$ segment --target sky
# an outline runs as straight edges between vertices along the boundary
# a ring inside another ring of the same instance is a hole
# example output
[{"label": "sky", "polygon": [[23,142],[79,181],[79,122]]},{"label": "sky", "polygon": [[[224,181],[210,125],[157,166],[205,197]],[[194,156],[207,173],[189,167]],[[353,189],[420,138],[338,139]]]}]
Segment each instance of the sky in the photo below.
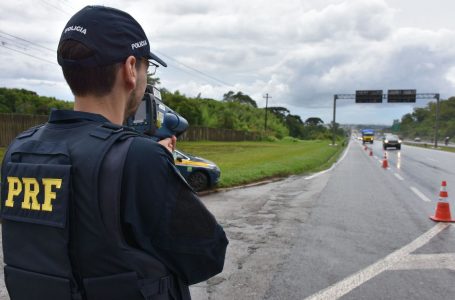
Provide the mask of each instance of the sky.
[{"label": "sky", "polygon": [[[310,117],[320,117],[326,124],[333,120],[334,94],[354,94],[356,90],[416,89],[418,93],[439,93],[442,100],[455,95],[455,0],[416,1],[412,0],[223,0],[107,0],[103,1],[39,0],[0,1],[0,86],[32,90],[41,95],[71,101],[73,97],[65,82],[56,58],[56,49],[61,33],[70,17],[86,5],[95,4],[114,7],[128,12],[141,24],[149,39],[152,51],[168,63],[168,68],[158,68],[157,74],[163,87],[172,92],[177,90],[189,97],[198,96],[220,100],[227,91],[239,91],[252,97],[261,108],[266,105],[265,95],[269,94],[268,106],[284,106],[304,120]],[[413,111],[413,107],[425,107],[431,99],[418,99],[415,104],[356,104],[353,99],[339,99],[336,103],[336,121],[343,124],[378,124],[391,125],[393,121]]]}]

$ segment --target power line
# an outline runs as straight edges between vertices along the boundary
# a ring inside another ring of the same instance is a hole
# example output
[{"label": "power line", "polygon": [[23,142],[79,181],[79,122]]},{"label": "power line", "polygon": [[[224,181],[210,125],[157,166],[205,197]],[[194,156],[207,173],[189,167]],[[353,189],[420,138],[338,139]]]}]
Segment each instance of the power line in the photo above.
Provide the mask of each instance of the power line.
[{"label": "power line", "polygon": [[[186,69],[179,66],[173,63],[169,63],[168,61],[168,66],[171,66],[176,68],[176,70],[184,73],[194,77],[194,75],[199,75],[194,73],[187,70]],[[212,82],[201,76],[199,76],[201,79],[208,83],[212,84],[214,82]],[[221,86],[221,84],[216,84],[217,86]],[[156,52],[158,51],[153,51]]]},{"label": "power line", "polygon": [[[17,43],[17,40],[14,39],[7,36],[2,36],[0,32],[0,38],[2,39],[2,43],[12,44],[13,43]],[[28,50],[27,45],[18,43],[20,44],[16,44],[15,47],[21,49],[25,51]]]},{"label": "power line", "polygon": [[67,15],[69,15],[71,14],[54,5],[45,0],[42,0],[42,2],[43,2],[49,6]]},{"label": "power line", "polygon": [[57,63],[41,58],[27,53],[13,48],[8,47],[6,42],[2,41],[0,41],[1,45],[2,46],[7,49],[29,56],[42,61],[56,65],[58,65]]},{"label": "power line", "polygon": [[62,4],[63,4],[68,7],[74,10],[76,10],[76,8],[71,5],[65,2],[69,2],[66,0],[63,1],[59,2]]},{"label": "power line", "polygon": [[[172,63],[168,63],[169,66],[172,66],[176,68],[177,70],[192,76],[195,74],[193,73],[192,73],[183,68],[179,67],[179,66]],[[203,78],[203,80],[205,80],[206,82],[210,82],[207,79]],[[156,52],[155,50],[154,52]]]},{"label": "power line", "polygon": [[[193,67],[187,65],[179,61],[174,58],[163,53],[158,51],[154,51],[161,55],[173,61],[178,64],[178,65],[173,65],[178,69],[190,75],[195,75],[190,73],[184,69],[178,66],[180,65],[196,73],[221,84],[225,86],[233,86],[233,84],[228,83],[211,75],[197,69]],[[8,36],[30,44],[40,48],[44,49],[53,53],[55,53],[55,49],[51,49],[25,39],[5,32],[0,30],[0,34]],[[26,53],[18,50],[15,50],[18,52],[38,59],[43,60],[35,56]],[[4,47],[14,51],[14,49],[6,47],[3,45]],[[45,60],[44,61],[50,62],[51,61]],[[2,42],[2,44],[4,43],[6,42]],[[12,41],[14,40],[9,39]],[[55,64],[54,62],[51,63]]]},{"label": "power line", "polygon": [[11,34],[5,32],[0,30],[0,34],[6,35],[10,37],[12,37],[25,42],[33,45],[40,48],[53,52],[55,52],[55,49],[51,49],[43,46],[41,45],[27,40]]},{"label": "power line", "polygon": [[181,62],[159,51],[155,51],[157,50],[153,51],[156,52],[161,55],[191,70],[208,78],[222,84],[222,85],[229,86],[233,86],[233,85],[217,78],[213,76],[196,69]]}]

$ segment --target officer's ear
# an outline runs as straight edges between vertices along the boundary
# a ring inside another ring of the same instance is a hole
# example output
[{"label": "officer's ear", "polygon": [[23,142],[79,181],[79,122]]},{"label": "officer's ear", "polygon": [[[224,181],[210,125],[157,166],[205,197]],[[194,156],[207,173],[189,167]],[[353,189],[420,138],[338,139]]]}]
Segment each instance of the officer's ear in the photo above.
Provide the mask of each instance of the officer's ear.
[{"label": "officer's ear", "polygon": [[123,75],[125,83],[129,89],[134,89],[136,86],[136,84],[138,76],[138,71],[136,65],[140,62],[138,62],[136,57],[132,56],[129,56],[125,61],[123,65],[122,72],[123,70]]}]

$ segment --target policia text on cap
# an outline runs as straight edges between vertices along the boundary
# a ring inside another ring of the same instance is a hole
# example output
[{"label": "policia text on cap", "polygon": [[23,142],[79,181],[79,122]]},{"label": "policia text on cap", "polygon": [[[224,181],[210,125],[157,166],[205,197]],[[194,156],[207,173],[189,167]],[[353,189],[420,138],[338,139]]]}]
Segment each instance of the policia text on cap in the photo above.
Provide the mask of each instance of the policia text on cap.
[{"label": "policia text on cap", "polygon": [[159,143],[122,125],[127,118],[135,113],[146,88],[146,76],[149,59],[165,67],[165,63],[150,51],[150,44],[142,28],[129,14],[116,9],[99,6],[87,6],[73,16],[64,28],[59,43],[57,57],[65,78],[75,97],[74,111],[53,110],[47,123],[21,133],[10,145],[2,163],[1,217],[6,286],[11,299],[86,299],[90,300],[143,299],[190,299],[189,285],[203,281],[222,271],[228,241],[222,228],[175,168],[172,153],[176,140],[175,136],[162,137]]}]

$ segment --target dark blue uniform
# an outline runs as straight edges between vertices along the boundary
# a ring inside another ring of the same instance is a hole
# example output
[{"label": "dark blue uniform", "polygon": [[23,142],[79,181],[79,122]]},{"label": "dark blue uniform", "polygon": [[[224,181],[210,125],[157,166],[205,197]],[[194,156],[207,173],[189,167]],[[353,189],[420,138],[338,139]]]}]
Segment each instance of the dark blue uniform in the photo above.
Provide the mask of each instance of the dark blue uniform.
[{"label": "dark blue uniform", "polygon": [[129,241],[151,253],[157,254],[166,264],[170,268],[189,284],[197,283],[205,280],[220,272],[223,267],[225,250],[228,243],[223,229],[217,224],[213,216],[196,196],[175,167],[172,154],[160,144],[151,142],[146,139],[135,139],[132,143],[127,156],[124,171],[122,190],[123,220],[127,235],[133,240]]},{"label": "dark blue uniform", "polygon": [[6,285],[12,299],[190,299],[188,285],[203,281],[222,271],[228,241],[223,230],[177,171],[171,154],[161,145],[111,123],[100,115],[70,111],[52,111],[48,124],[21,134],[9,147],[2,166],[2,227]]}]

